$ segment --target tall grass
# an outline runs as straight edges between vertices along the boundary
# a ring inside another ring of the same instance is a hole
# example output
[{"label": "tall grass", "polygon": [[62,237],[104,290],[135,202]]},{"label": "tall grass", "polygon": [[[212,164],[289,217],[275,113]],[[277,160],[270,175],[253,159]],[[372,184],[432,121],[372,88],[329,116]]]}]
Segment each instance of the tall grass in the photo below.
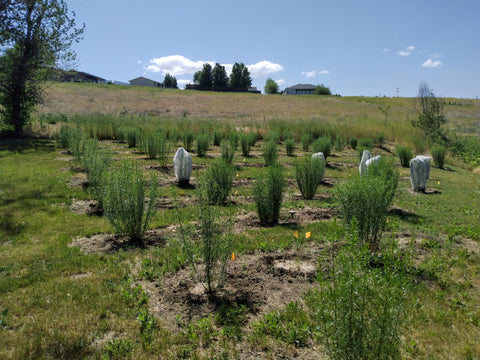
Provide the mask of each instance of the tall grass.
[{"label": "tall grass", "polygon": [[[220,205],[224,203],[228,197],[233,184],[233,167],[222,159],[217,159],[212,162],[206,171],[204,182],[206,187],[206,192],[209,203]],[[227,144],[230,148],[230,145],[227,141]]]},{"label": "tall grass", "polygon": [[432,156],[435,164],[439,169],[443,169],[445,161],[446,147],[442,145],[435,145],[431,150]]},{"label": "tall grass", "polygon": [[235,154],[235,150],[232,146],[228,139],[224,139],[221,144],[221,156],[224,161],[229,164],[231,164],[234,158]]},{"label": "tall grass", "polygon": [[407,168],[409,167],[410,160],[413,158],[413,152],[408,148],[404,146],[397,146],[396,148],[396,152],[399,158],[401,166]]},{"label": "tall grass", "polygon": [[265,165],[270,166],[275,165],[277,161],[278,155],[278,146],[276,141],[274,140],[269,140],[264,143],[264,153],[263,153]]},{"label": "tall grass", "polygon": [[331,150],[332,140],[330,136],[324,136],[319,138],[312,143],[312,152],[315,153],[321,152],[324,154],[325,160],[331,154]]},{"label": "tall grass", "polygon": [[205,157],[210,143],[210,138],[208,134],[201,134],[197,136],[196,141],[196,147],[197,155],[200,157]]},{"label": "tall grass", "polygon": [[322,179],[325,171],[325,164],[323,160],[319,157],[312,157],[307,155],[302,158],[295,163],[295,176],[301,193],[304,198],[308,200],[313,199],[313,198]]}]

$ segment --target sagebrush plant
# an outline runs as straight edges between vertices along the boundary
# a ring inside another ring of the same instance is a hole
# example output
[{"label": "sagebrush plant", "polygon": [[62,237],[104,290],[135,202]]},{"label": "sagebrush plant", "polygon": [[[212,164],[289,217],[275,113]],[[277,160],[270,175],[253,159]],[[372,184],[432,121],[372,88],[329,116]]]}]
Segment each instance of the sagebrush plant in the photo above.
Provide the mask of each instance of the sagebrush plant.
[{"label": "sagebrush plant", "polygon": [[303,134],[301,137],[302,149],[305,151],[309,151],[310,146],[314,140],[313,137],[310,133],[306,133],[308,134]]},{"label": "sagebrush plant", "polygon": [[362,156],[364,150],[367,150],[371,152],[373,148],[373,140],[370,138],[360,138],[359,140],[358,138],[357,149],[357,153],[360,160]]},{"label": "sagebrush plant", "polygon": [[[215,204],[219,205],[224,204],[233,186],[233,175],[234,171],[231,165],[222,159],[216,159],[209,166],[206,171],[204,180],[207,194],[207,197],[210,204]],[[227,142],[228,148],[231,145]]]},{"label": "sagebrush plant", "polygon": [[354,151],[357,147],[357,143],[358,141],[356,137],[350,137],[350,146]]},{"label": "sagebrush plant", "polygon": [[325,160],[331,153],[331,148],[332,140],[330,136],[324,136],[319,138],[312,143],[312,152],[315,153],[321,152],[324,154]]},{"label": "sagebrush plant", "polygon": [[409,167],[410,161],[413,157],[413,153],[412,150],[407,147],[403,146],[397,146],[396,148],[396,152],[399,158],[401,166],[407,168]]},{"label": "sagebrush plant", "polygon": [[89,187],[93,195],[102,207],[102,198],[103,190],[102,190],[104,174],[108,169],[112,162],[112,159],[109,153],[104,150],[99,149],[97,140],[93,138],[86,140],[83,154],[81,158],[81,163],[87,175],[89,183]]},{"label": "sagebrush plant", "polygon": [[205,157],[210,143],[210,138],[208,134],[199,134],[196,139],[196,147],[197,155],[200,157]]},{"label": "sagebrush plant", "polygon": [[[382,257],[372,257],[367,246],[358,246],[358,241],[353,234],[349,239],[346,246],[341,248],[335,243],[339,241],[333,238],[330,246],[331,257],[327,259],[329,271],[327,275],[320,279],[320,289],[311,291],[306,297],[306,302],[312,308],[314,316],[313,320],[321,334],[320,338],[325,346],[328,353],[332,359],[350,360],[365,359],[400,359],[401,342],[400,338],[406,317],[406,307],[405,302],[409,280],[405,270],[406,266],[396,258],[392,251],[385,252]],[[355,234],[355,230],[350,233]]]},{"label": "sagebrush plant", "polygon": [[376,147],[382,147],[385,139],[385,137],[384,133],[379,133],[375,135],[374,142]]},{"label": "sagebrush plant", "polygon": [[237,150],[239,139],[239,133],[235,130],[234,130],[229,133],[229,139],[233,148],[236,150]]},{"label": "sagebrush plant", "polygon": [[304,198],[308,200],[313,199],[320,183],[324,175],[325,169],[325,164],[323,160],[319,157],[313,157],[307,155],[296,161],[295,166],[295,176],[301,193]]},{"label": "sagebrush plant", "polygon": [[219,213],[213,206],[209,204],[207,184],[201,181],[198,188],[199,205],[198,212],[198,224],[196,225],[182,223],[180,227],[180,236],[182,241],[185,257],[192,270],[192,274],[205,288],[208,294],[213,294],[222,285],[225,278],[227,264],[230,262],[233,246],[233,217],[231,212],[226,216],[221,217]]},{"label": "sagebrush plant", "polygon": [[188,130],[183,133],[182,140],[186,151],[191,152],[193,147],[194,139],[194,135],[192,131]]},{"label": "sagebrush plant", "polygon": [[278,147],[277,142],[273,140],[269,140],[264,143],[264,153],[263,153],[265,165],[270,166],[275,165],[277,161],[278,155]]},{"label": "sagebrush plant", "polygon": [[283,192],[285,188],[285,181],[282,167],[277,165],[278,166],[269,166],[266,170],[266,174],[261,174],[254,184],[254,195],[257,212],[261,223],[265,225],[273,225],[278,223],[283,199]]},{"label": "sagebrush plant", "polygon": [[228,139],[224,139],[221,143],[221,149],[220,147],[221,153],[221,157],[226,163],[231,164],[234,158],[235,154],[235,150],[232,146]]},{"label": "sagebrush plant", "polygon": [[294,156],[295,142],[294,138],[287,138],[284,143],[285,147],[285,149],[287,156]]},{"label": "sagebrush plant", "polygon": [[355,176],[343,183],[338,185],[336,191],[337,198],[339,205],[339,210],[348,229],[354,220],[357,224],[358,238],[362,244],[368,243],[372,251],[378,251],[380,246],[381,233],[385,226],[389,208],[393,200],[396,190],[398,182],[398,172],[393,165],[392,161],[380,160],[377,166],[373,165],[369,167],[366,176]]},{"label": "sagebrush plant", "polygon": [[252,146],[254,146],[256,141],[256,134],[252,133],[241,133],[239,136],[242,155],[242,156],[246,157],[249,157]]},{"label": "sagebrush plant", "polygon": [[216,146],[220,146],[221,143],[223,139],[223,132],[220,130],[215,130],[213,133],[213,145]]},{"label": "sagebrush plant", "polygon": [[436,145],[432,147],[431,152],[433,159],[435,164],[438,168],[443,169],[445,161],[446,147],[442,145]]},{"label": "sagebrush plant", "polygon": [[[156,176],[152,176],[149,181],[148,191],[142,172],[138,166],[127,161],[123,161],[118,167],[111,169],[105,173],[104,180],[102,187],[103,193],[102,197],[104,213],[107,218],[114,227],[117,233],[123,235],[128,236],[132,242],[141,242],[143,239],[155,212],[154,203],[157,192],[157,180]],[[149,200],[146,202],[147,195]]]},{"label": "sagebrush plant", "polygon": [[139,131],[138,129],[134,127],[131,127],[124,130],[124,135],[127,142],[129,148],[131,148],[136,147],[140,137],[139,135]]}]

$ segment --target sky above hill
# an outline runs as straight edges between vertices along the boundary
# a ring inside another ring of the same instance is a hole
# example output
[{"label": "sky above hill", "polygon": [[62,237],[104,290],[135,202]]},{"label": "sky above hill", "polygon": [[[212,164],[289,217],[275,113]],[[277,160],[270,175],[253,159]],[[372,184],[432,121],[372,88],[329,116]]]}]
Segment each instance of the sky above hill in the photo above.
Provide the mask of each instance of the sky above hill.
[{"label": "sky above hill", "polygon": [[74,46],[78,56],[78,69],[107,79],[127,82],[136,77],[142,76],[161,82],[167,72],[176,77],[180,87],[193,80],[193,75],[206,62],[223,64],[228,72],[236,61],[248,66],[255,86],[262,91],[268,76],[276,81],[281,89],[297,84],[326,84],[334,94],[345,96],[357,95],[372,96],[416,96],[420,82],[426,82],[437,96],[469,98],[480,97],[480,0],[366,0],[362,1],[330,0],[247,0],[241,1],[219,0],[137,0],[65,0],[70,10],[75,11],[77,23],[85,23],[86,29],[83,40]]}]

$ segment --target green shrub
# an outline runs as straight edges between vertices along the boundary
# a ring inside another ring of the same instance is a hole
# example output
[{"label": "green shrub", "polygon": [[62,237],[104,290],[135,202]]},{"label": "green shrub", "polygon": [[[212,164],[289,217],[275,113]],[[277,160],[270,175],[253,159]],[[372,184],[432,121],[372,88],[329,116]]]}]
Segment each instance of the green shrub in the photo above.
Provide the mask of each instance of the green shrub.
[{"label": "green shrub", "polygon": [[358,141],[356,137],[351,137],[350,140],[350,145],[353,150],[355,150],[357,147],[357,143]]},{"label": "green shrub", "polygon": [[334,144],[334,146],[337,151],[341,151],[345,148],[346,144],[346,138],[345,138],[341,136],[337,136],[335,139]]},{"label": "green shrub", "polygon": [[133,127],[125,130],[125,137],[129,148],[131,148],[136,147],[138,142],[139,142],[139,132],[137,128],[133,128]]},{"label": "green shrub", "polygon": [[252,141],[254,144],[255,139],[252,140],[252,138],[256,138],[255,134],[251,133],[241,133],[239,136],[242,155],[242,156],[247,157],[250,155],[251,148],[252,146]]},{"label": "green shrub", "polygon": [[295,142],[294,138],[287,138],[285,141],[285,149],[287,156],[294,156]]},{"label": "green shrub", "polygon": [[371,152],[373,148],[373,140],[370,138],[361,138],[359,139],[358,140],[357,149],[357,153],[360,160],[362,156],[364,150],[367,150]]},{"label": "green shrub", "polygon": [[280,141],[280,135],[278,131],[274,130],[270,130],[265,136],[263,140],[266,142],[272,141],[278,144]]},{"label": "green shrub", "polygon": [[[222,159],[217,159],[207,168],[205,178],[207,197],[210,204],[215,204],[220,205],[224,203],[228,197],[233,184],[233,167]],[[230,143],[226,143],[230,148]]]},{"label": "green shrub", "polygon": [[259,177],[254,186],[254,195],[257,212],[261,223],[265,225],[273,225],[278,223],[285,185],[283,170],[281,166],[269,166],[266,171],[266,175]]},{"label": "green shrub", "polygon": [[410,161],[413,157],[413,153],[409,148],[402,146],[397,146],[396,148],[396,152],[399,158],[401,166],[407,168],[409,167]]},{"label": "green shrub", "polygon": [[194,139],[194,135],[192,131],[186,130],[188,131],[185,131],[182,137],[183,144],[186,151],[191,152],[193,147]]},{"label": "green shrub", "polygon": [[431,150],[432,156],[435,164],[438,168],[443,169],[445,161],[446,147],[442,145],[435,145]]},{"label": "green shrub", "polygon": [[229,137],[230,142],[232,146],[236,151],[238,147],[239,137],[239,133],[236,131],[234,130],[230,132]]},{"label": "green shrub", "polygon": [[302,149],[305,151],[309,151],[310,146],[314,140],[312,135],[309,133],[305,134],[304,133],[301,137]]},{"label": "green shrub", "polygon": [[368,169],[366,176],[356,176],[349,180],[337,186],[337,197],[339,204],[339,209],[345,223],[349,228],[354,220],[357,222],[358,239],[363,243],[368,243],[372,251],[378,251],[380,244],[380,235],[385,226],[389,208],[393,200],[396,190],[398,182],[398,171],[393,167],[393,162],[382,159],[377,166],[372,165]]},{"label": "green shrub", "polygon": [[315,315],[312,321],[316,325],[330,358],[343,360],[348,359],[354,360],[361,359],[401,359],[401,338],[402,330],[405,320],[405,303],[409,280],[404,270],[406,266],[396,260],[394,254],[389,252],[381,257],[372,257],[366,246],[358,246],[357,240],[352,236],[346,247],[341,248],[332,243],[332,255],[325,266],[331,269],[320,281],[320,289],[311,291],[306,297],[306,302]]},{"label": "green shrub", "polygon": [[476,166],[480,166],[480,138],[475,135],[470,135],[466,136],[460,137],[453,141],[452,147],[452,151],[454,155],[460,158],[467,163]]},{"label": "green shrub", "polygon": [[108,169],[112,161],[111,157],[104,151],[98,149],[98,144],[96,139],[91,138],[85,141],[84,151],[81,159],[81,163],[87,175],[89,182],[89,186],[94,196],[102,206],[102,194],[103,178],[105,173]]},{"label": "green shrub", "polygon": [[222,141],[221,146],[221,157],[227,164],[231,164],[234,158],[235,154],[235,150],[227,139],[226,139]]},{"label": "green shrub", "polygon": [[217,210],[209,204],[207,192],[207,183],[201,182],[198,190],[200,206],[199,207],[199,221],[196,228],[192,225],[181,224],[180,229],[180,236],[182,240],[185,257],[192,269],[192,274],[202,283],[209,294],[213,294],[224,281],[226,272],[226,267],[231,258],[233,243],[233,237],[232,233],[233,225],[233,216],[221,219]]},{"label": "green shrub", "polygon": [[313,142],[312,147],[312,152],[315,153],[322,152],[324,155],[326,161],[327,157],[331,154],[331,147],[332,141],[330,137],[329,136],[325,136],[319,138]]},{"label": "green shrub", "polygon": [[200,157],[205,157],[210,143],[210,139],[208,134],[199,134],[196,139],[197,155]]},{"label": "green shrub", "polygon": [[278,154],[278,146],[276,141],[271,140],[264,143],[264,160],[266,165],[268,166],[275,165],[277,160]]},{"label": "green shrub", "polygon": [[213,145],[216,146],[220,146],[221,143],[223,138],[223,132],[220,130],[215,130],[213,134]]},{"label": "green shrub", "polygon": [[64,124],[62,124],[60,128],[60,130],[56,139],[57,143],[59,143],[60,146],[64,148],[68,148],[69,146],[69,139],[71,131],[71,126]]},{"label": "green shrub", "polygon": [[385,136],[383,133],[378,133],[375,137],[374,142],[376,147],[382,147],[384,142]]},{"label": "green shrub", "polygon": [[307,155],[295,163],[295,176],[301,193],[304,198],[308,200],[313,199],[319,184],[320,184],[324,174],[325,170],[325,164],[323,160],[319,157],[312,157]]},{"label": "green shrub", "polygon": [[[150,179],[150,184],[148,193],[147,194],[146,187],[142,172],[139,168],[124,161],[118,168],[110,169],[105,175],[103,189],[103,202],[104,214],[114,227],[117,233],[128,236],[132,242],[138,242],[142,240],[147,229],[155,212],[153,205],[156,197],[157,189],[157,180],[155,176]],[[145,204],[145,199],[148,194],[149,201]]]}]

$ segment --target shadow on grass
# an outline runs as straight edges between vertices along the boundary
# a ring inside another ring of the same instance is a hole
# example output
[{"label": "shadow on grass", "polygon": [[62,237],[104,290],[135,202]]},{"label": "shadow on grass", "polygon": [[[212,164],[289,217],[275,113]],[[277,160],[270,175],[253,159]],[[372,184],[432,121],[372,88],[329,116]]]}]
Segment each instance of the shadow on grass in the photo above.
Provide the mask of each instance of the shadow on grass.
[{"label": "shadow on grass", "polygon": [[[0,153],[4,151],[15,153],[24,153],[28,151],[34,150],[37,152],[51,152],[55,151],[55,147],[54,143],[50,140],[39,139],[23,138],[0,138]],[[0,155],[1,158],[9,154]]]},{"label": "shadow on grass", "polygon": [[411,213],[405,210],[398,208],[394,208],[389,211],[389,215],[395,216],[401,220],[408,223],[413,224],[419,224],[422,217],[417,215],[418,214]]}]

